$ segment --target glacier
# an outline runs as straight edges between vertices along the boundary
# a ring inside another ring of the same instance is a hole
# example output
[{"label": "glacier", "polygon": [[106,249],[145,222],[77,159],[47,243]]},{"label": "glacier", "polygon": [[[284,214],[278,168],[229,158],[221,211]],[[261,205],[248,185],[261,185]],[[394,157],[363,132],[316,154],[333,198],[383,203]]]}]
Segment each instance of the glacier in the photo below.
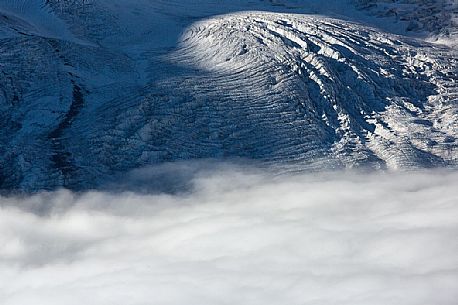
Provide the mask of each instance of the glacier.
[{"label": "glacier", "polygon": [[[284,171],[347,168],[404,169],[431,167],[456,167],[458,160],[457,144],[458,122],[457,51],[453,44],[443,44],[444,39],[453,39],[453,23],[447,23],[447,37],[436,27],[423,26],[419,32],[408,31],[413,19],[428,24],[423,15],[400,14],[411,18],[394,23],[394,16],[379,13],[386,8],[375,1],[330,1],[325,4],[310,0],[250,1],[175,0],[171,1],[128,0],[57,1],[1,0],[0,5],[0,144],[0,189],[34,191],[64,187],[77,190],[103,187],[114,177],[144,166],[184,160],[208,159],[225,160],[249,160]],[[410,1],[410,5],[425,5],[426,1]],[[395,1],[399,8],[406,8],[402,1]],[[432,36],[424,36],[428,29]]]},{"label": "glacier", "polygon": [[458,298],[458,143],[458,25],[458,0],[0,0],[0,304],[5,305],[40,305],[247,304],[456,305]]}]

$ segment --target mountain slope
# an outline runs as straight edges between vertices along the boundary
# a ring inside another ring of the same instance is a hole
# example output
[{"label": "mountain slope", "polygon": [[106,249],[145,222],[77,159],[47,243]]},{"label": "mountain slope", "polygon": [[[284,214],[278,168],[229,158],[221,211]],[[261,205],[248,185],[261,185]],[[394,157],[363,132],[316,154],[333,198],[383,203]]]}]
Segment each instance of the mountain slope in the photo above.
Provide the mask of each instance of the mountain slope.
[{"label": "mountain slope", "polygon": [[406,31],[415,32],[425,32],[425,34],[431,36],[430,40],[451,44],[456,46],[458,38],[458,1],[454,0],[395,0],[391,1],[375,0],[355,0],[358,7],[369,11],[379,17],[389,17],[396,22],[401,22],[406,24]]},{"label": "mountain slope", "polygon": [[[246,158],[280,166],[292,166],[298,169],[366,166],[377,168],[456,166],[458,157],[457,58],[455,49],[428,43],[421,39],[399,36],[350,21],[364,14],[345,4],[331,1],[329,9],[312,1],[140,1],[133,3],[125,0],[80,2],[47,1],[35,6],[28,1],[8,0],[0,5],[0,54],[1,60],[0,107],[0,188],[30,190],[63,186],[77,189],[93,187],[106,183],[112,175],[150,164],[200,158]],[[334,18],[303,13],[324,13],[328,11]],[[336,18],[336,12],[348,12],[346,16]]]}]

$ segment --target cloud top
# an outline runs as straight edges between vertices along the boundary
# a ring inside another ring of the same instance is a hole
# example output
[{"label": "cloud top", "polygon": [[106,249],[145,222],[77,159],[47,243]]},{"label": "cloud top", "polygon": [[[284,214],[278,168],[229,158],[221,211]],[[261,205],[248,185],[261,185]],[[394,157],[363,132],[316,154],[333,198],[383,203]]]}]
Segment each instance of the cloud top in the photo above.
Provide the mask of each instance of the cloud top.
[{"label": "cloud top", "polygon": [[[0,199],[0,299],[4,305],[111,304],[264,304],[359,304],[363,305],[390,304],[455,304],[458,299],[458,181],[458,172],[375,173],[337,173],[278,176],[258,170],[247,171],[230,167],[216,171],[204,170],[190,176],[191,191],[174,194],[94,192],[77,194],[65,190],[26,197],[4,197]],[[138,175],[144,180],[149,169]]]}]

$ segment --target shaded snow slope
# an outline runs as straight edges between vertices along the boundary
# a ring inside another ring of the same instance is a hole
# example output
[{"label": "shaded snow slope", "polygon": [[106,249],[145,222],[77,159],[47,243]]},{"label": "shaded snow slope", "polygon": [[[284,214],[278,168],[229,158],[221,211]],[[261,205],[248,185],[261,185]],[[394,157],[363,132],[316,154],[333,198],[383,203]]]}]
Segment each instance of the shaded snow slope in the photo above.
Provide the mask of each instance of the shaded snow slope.
[{"label": "shaded snow slope", "polygon": [[395,0],[391,1],[375,0],[354,0],[359,8],[367,10],[379,17],[386,17],[391,21],[400,25],[405,24],[407,32],[423,32],[432,41],[453,45],[456,47],[458,43],[458,0]]},{"label": "shaded snow slope", "polygon": [[325,5],[313,0],[295,1],[153,1],[102,0],[89,2],[71,1],[52,1],[31,5],[26,1],[7,1],[0,5],[0,75],[0,188],[30,190],[63,186],[77,188],[95,187],[106,182],[112,175],[145,165],[185,159],[208,158],[226,159],[241,158],[300,169],[366,166],[374,168],[402,168],[440,166],[455,166],[457,162],[457,58],[455,50],[418,39],[392,34],[388,25],[386,31],[350,21],[354,19],[374,25],[383,23],[380,19],[365,15],[346,1],[332,1]]},{"label": "shaded snow slope", "polygon": [[68,29],[66,24],[49,8],[44,0],[2,0],[0,3],[0,23],[2,26],[0,29],[0,33],[5,30],[9,30],[18,33],[42,36],[50,38],[56,38],[64,40],[73,40],[75,39],[72,34]]}]

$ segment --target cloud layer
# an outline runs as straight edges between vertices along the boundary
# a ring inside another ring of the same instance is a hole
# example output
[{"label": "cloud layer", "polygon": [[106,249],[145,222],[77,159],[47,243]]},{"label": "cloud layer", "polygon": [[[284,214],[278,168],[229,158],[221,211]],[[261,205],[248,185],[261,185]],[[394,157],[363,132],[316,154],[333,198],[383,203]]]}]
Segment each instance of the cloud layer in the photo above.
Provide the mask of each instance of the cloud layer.
[{"label": "cloud layer", "polygon": [[458,294],[458,172],[380,173],[341,173],[277,176],[261,172],[227,168],[221,171],[205,171],[192,175],[192,191],[174,195],[160,194],[97,192],[77,194],[66,191],[39,194],[29,197],[2,197],[0,201],[0,303],[6,305],[30,305],[187,304],[299,304],[404,305],[457,304]]}]

